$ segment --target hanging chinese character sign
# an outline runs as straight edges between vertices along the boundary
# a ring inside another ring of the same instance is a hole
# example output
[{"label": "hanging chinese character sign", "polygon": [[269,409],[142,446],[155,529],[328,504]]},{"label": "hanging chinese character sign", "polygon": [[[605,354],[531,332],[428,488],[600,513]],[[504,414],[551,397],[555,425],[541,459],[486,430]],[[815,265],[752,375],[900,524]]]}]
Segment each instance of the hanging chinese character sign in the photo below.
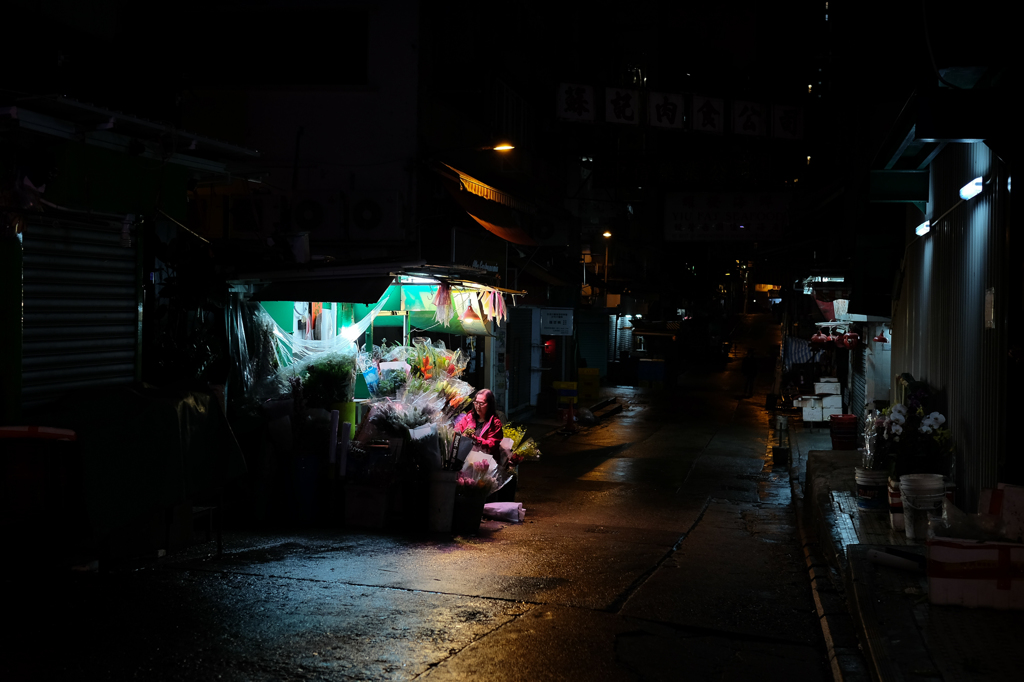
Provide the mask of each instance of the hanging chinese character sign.
[{"label": "hanging chinese character sign", "polygon": [[558,88],[557,99],[557,115],[559,119],[569,121],[594,121],[595,111],[594,89],[592,86],[566,83],[561,83]]},{"label": "hanging chinese character sign", "polygon": [[774,137],[784,139],[801,139],[803,135],[803,113],[800,107],[781,105],[775,105],[773,108],[773,131]]},{"label": "hanging chinese character sign", "polygon": [[633,90],[614,88],[605,89],[606,99],[606,121],[610,123],[639,124],[639,113],[638,92]]},{"label": "hanging chinese character sign", "polygon": [[656,127],[679,129],[683,129],[684,109],[684,100],[681,94],[654,92],[650,92],[648,102],[648,117],[649,125]]},{"label": "hanging chinese character sign", "polygon": [[692,130],[702,132],[720,134],[724,133],[724,103],[722,99],[693,95],[693,119]]},{"label": "hanging chinese character sign", "polygon": [[760,103],[736,100],[733,104],[733,132],[740,135],[763,136],[766,131],[766,107]]}]

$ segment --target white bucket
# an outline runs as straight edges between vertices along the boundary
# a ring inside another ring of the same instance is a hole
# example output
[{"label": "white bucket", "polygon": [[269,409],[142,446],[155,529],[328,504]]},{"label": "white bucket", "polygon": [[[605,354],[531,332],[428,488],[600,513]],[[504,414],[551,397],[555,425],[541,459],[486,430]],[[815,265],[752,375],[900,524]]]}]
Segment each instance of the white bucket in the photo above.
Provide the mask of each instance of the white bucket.
[{"label": "white bucket", "polygon": [[922,542],[927,539],[928,518],[941,517],[946,487],[940,474],[908,474],[900,477],[900,491],[903,508],[905,532],[908,540]]},{"label": "white bucket", "polygon": [[884,512],[888,510],[887,490],[888,476],[887,471],[862,469],[858,467],[855,471],[855,475],[858,511],[867,512]]},{"label": "white bucket", "polygon": [[429,496],[428,500],[429,506],[429,530],[435,532],[451,532],[452,526],[456,488],[459,471],[431,470]]}]

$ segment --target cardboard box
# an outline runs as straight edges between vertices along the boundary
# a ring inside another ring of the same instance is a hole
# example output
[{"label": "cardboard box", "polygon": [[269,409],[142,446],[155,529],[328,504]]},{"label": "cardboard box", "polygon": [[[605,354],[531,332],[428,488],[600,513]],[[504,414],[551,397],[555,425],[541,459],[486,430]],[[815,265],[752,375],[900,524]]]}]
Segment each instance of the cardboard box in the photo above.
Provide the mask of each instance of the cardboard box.
[{"label": "cardboard box", "polygon": [[1024,544],[943,538],[927,541],[928,557],[927,572],[929,587],[929,599],[932,604],[944,604],[1001,609],[1024,609]]},{"label": "cardboard box", "polygon": [[1024,486],[1011,485],[998,482],[996,489],[983,489],[980,494],[978,513],[1000,516],[1004,524],[1003,536],[1012,541],[1017,542],[1024,541]]},{"label": "cardboard box", "polygon": [[818,394],[841,394],[841,384],[837,382],[816,382],[814,385],[814,391]]}]

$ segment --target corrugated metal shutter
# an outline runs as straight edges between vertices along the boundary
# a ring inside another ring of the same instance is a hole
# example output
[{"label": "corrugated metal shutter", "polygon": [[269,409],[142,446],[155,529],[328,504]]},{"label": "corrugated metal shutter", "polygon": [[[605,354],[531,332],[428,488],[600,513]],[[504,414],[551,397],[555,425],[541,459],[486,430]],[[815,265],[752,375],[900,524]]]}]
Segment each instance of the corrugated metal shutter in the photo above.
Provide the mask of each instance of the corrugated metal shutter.
[{"label": "corrugated metal shutter", "polygon": [[532,338],[533,309],[520,306],[509,309],[507,336],[507,352],[510,360],[509,375],[508,408],[510,413],[530,405]]},{"label": "corrugated metal shutter", "polygon": [[73,389],[129,384],[135,380],[139,317],[136,246],[126,247],[121,244],[122,223],[89,223],[61,220],[35,221],[27,223],[23,236],[24,319],[22,373],[22,407],[32,407],[47,403]]},{"label": "corrugated metal shutter", "polygon": [[859,424],[863,427],[863,420],[866,401],[867,385],[867,377],[866,352],[863,344],[850,352],[851,373],[850,378],[850,399],[848,409],[848,413],[857,415]]},{"label": "corrugated metal shutter", "polygon": [[[892,374],[908,372],[941,393],[947,404],[935,406],[946,415],[956,452],[957,504],[964,509],[975,509],[981,488],[996,484],[999,460],[1006,448],[1005,415],[1007,337],[1006,332],[1008,275],[1006,257],[1006,169],[984,144],[949,144],[931,165],[931,214],[939,217],[952,209],[944,219],[933,224],[927,237],[916,240],[908,247],[903,285],[893,322]],[[989,175],[991,183],[981,195],[957,205],[959,189],[970,179]],[[986,289],[994,289],[996,328],[986,328],[984,318]]]}]

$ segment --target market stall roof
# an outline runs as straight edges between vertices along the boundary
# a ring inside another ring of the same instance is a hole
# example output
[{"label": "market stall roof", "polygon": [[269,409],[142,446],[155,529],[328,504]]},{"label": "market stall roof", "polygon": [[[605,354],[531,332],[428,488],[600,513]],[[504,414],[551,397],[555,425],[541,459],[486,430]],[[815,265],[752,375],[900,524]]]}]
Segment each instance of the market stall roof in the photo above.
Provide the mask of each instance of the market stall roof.
[{"label": "market stall roof", "polygon": [[243,272],[231,280],[231,284],[252,285],[256,290],[250,300],[259,301],[290,300],[295,301],[330,301],[360,303],[377,303],[394,279],[395,273],[425,265],[423,260],[418,261],[371,263],[359,265],[326,265],[314,264],[295,266],[284,269]]},{"label": "market stall roof", "polygon": [[537,209],[534,205],[491,186],[443,162],[438,169],[438,173],[445,179],[444,185],[467,214],[488,231],[505,240],[515,244],[531,246],[537,243],[525,228],[532,215],[537,213]]},{"label": "market stall roof", "polygon": [[255,301],[335,301],[339,302],[373,304],[377,302],[394,280],[391,275],[370,276],[316,280],[297,280],[272,282],[250,297]]}]

